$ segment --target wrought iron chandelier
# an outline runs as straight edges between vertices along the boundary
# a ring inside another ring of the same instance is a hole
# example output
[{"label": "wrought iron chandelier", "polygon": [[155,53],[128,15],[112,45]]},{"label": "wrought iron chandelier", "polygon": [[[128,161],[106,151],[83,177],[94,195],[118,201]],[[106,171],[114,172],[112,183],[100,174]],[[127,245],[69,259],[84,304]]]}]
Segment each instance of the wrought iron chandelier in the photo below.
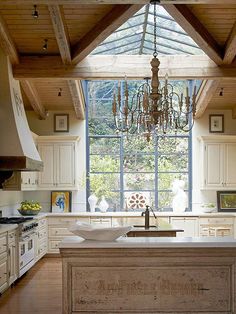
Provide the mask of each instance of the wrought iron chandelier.
[{"label": "wrought iron chandelier", "polygon": [[172,131],[176,132],[180,130],[188,133],[192,128],[194,123],[194,118],[196,110],[196,88],[195,86],[191,98],[187,87],[185,95],[176,93],[173,85],[169,83],[166,75],[164,85],[161,86],[158,76],[160,62],[157,56],[157,18],[156,7],[159,1],[155,0],[151,0],[150,3],[154,5],[154,33],[153,31],[154,47],[153,58],[150,63],[151,65],[152,76],[150,85],[147,78],[145,83],[139,86],[135,94],[131,98],[129,97],[127,80],[125,77],[124,97],[124,101],[122,101],[120,83],[118,83],[118,92],[114,91],[112,107],[116,131],[129,134],[142,134],[146,137],[147,141],[150,141],[152,133],[165,134]]}]

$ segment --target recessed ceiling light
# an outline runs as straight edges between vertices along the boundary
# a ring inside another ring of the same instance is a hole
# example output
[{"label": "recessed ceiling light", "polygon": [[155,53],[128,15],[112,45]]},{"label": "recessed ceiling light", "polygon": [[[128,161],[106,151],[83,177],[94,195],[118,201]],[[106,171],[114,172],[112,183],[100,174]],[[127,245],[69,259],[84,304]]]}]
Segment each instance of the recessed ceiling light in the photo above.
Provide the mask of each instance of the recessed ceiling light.
[{"label": "recessed ceiling light", "polygon": [[32,14],[33,18],[37,19],[39,16],[37,9],[37,5],[34,5],[34,10]]},{"label": "recessed ceiling light", "polygon": [[43,50],[47,50],[48,48],[48,39],[44,39],[44,44],[42,48]]}]

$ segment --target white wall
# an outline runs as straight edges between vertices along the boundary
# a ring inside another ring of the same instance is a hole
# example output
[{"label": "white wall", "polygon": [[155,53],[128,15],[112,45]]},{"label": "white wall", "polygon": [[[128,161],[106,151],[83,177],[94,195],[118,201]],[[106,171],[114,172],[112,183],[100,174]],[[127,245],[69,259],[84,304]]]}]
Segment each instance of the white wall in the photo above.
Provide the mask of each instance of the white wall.
[{"label": "white wall", "polygon": [[[86,201],[85,184],[84,180],[86,173],[86,138],[85,121],[78,120],[75,115],[74,111],[60,111],[60,113],[69,113],[69,132],[61,133],[63,132],[58,133],[53,131],[54,129],[53,123],[54,113],[56,112],[50,111],[48,117],[44,120],[40,120],[37,116],[33,111],[28,111],[26,112],[30,130],[39,135],[76,135],[80,137],[80,140],[78,144],[78,161],[77,161],[79,176],[79,182],[81,182],[80,186],[78,191],[72,191],[72,212],[82,211],[86,211]],[[50,207],[51,191],[32,191],[28,192],[24,192],[24,199],[35,200],[39,201],[43,207],[43,211],[50,212]]]},{"label": "white wall", "polygon": [[193,200],[193,211],[198,210],[201,204],[210,202],[217,203],[216,195],[216,191],[208,191],[200,190],[200,175],[202,170],[200,167],[200,143],[197,137],[208,135],[214,136],[214,133],[209,133],[209,114],[224,114],[224,131],[223,135],[236,135],[236,120],[232,118],[232,114],[231,110],[206,110],[203,117],[199,119],[195,120],[195,124],[193,130],[193,190],[193,194],[192,192]]},{"label": "white wall", "polygon": [[0,190],[0,212],[2,212],[2,216],[9,216],[14,214],[17,213],[17,208],[19,208],[20,204],[20,203],[23,199],[23,194],[22,192],[10,191],[4,191]]}]

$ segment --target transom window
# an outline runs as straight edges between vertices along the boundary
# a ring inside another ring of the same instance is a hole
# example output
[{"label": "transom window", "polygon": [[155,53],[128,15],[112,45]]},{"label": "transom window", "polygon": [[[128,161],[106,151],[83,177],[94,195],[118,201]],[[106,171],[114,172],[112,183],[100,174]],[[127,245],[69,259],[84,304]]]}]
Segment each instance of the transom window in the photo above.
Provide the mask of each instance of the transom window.
[{"label": "transom window", "polygon": [[[141,136],[132,136],[128,137],[122,134],[115,134],[114,122],[112,112],[112,100],[114,87],[118,82],[104,81],[89,81],[87,85],[88,100],[87,115],[87,154],[88,158],[87,163],[87,190],[89,194],[95,193],[100,199],[103,194],[109,204],[109,210],[114,211],[133,210],[142,209],[142,204],[143,200],[148,204],[160,210],[171,211],[173,195],[172,190],[172,184],[175,179],[180,179],[185,181],[185,190],[188,197],[188,209],[191,210],[191,134],[187,133],[179,134],[170,134],[163,136],[159,136],[155,135],[149,143]],[[134,81],[129,83],[130,94],[141,82]],[[135,201],[136,206],[132,206]]]}]

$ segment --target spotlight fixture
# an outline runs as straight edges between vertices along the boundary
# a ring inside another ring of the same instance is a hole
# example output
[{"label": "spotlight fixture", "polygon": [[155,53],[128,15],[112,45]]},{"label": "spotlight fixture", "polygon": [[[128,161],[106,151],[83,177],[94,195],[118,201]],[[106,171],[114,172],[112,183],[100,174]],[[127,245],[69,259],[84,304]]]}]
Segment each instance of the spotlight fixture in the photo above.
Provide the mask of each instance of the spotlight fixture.
[{"label": "spotlight fixture", "polygon": [[219,96],[223,96],[224,92],[224,88],[222,86],[219,93]]},{"label": "spotlight fixture", "polygon": [[37,9],[37,5],[34,5],[34,10],[32,14],[33,18],[38,19],[39,15]]},{"label": "spotlight fixture", "polygon": [[61,97],[62,95],[62,88],[59,88],[58,96]]},{"label": "spotlight fixture", "polygon": [[43,50],[47,50],[48,48],[48,39],[44,39],[44,44],[42,48]]}]

